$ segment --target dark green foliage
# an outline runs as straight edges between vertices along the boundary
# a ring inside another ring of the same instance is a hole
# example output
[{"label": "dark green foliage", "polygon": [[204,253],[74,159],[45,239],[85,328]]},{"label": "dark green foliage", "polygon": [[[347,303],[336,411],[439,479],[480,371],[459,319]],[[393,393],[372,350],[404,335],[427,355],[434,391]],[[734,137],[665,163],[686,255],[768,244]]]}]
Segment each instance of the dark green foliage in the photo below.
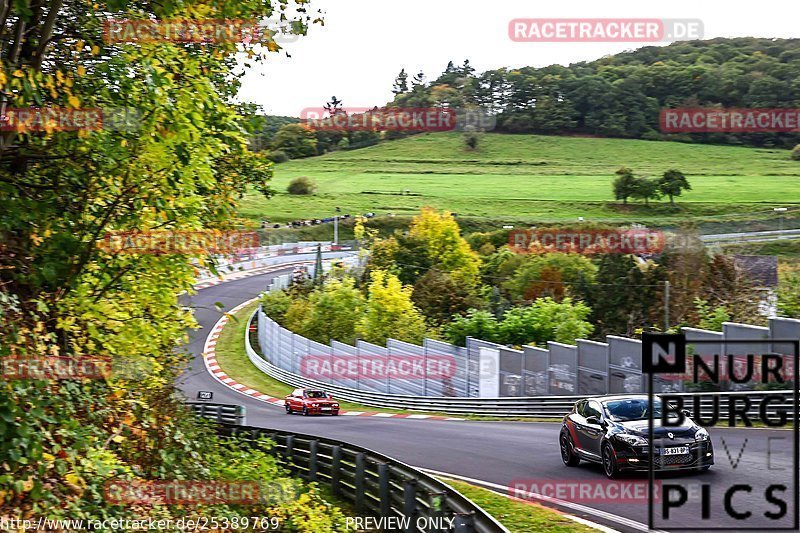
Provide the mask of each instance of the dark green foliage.
[{"label": "dark green foliage", "polygon": [[313,180],[304,176],[300,176],[291,181],[287,188],[287,193],[294,195],[312,195],[316,190],[316,185]]},{"label": "dark green foliage", "polygon": [[474,74],[467,61],[461,69],[450,62],[439,77],[427,85],[418,74],[409,93],[400,78],[395,81],[394,104],[412,106],[436,105],[437,97],[447,90],[455,90],[447,99],[498,110],[496,131],[515,133],[539,133],[584,134],[634,138],[773,146],[789,148],[800,142],[798,133],[743,133],[660,135],[659,114],[662,108],[689,107],[796,107],[796,80],[800,78],[800,62],[797,58],[798,39],[779,39],[745,37],[679,42],[664,47],[652,46],[567,66],[525,67],[511,70],[504,68]]}]

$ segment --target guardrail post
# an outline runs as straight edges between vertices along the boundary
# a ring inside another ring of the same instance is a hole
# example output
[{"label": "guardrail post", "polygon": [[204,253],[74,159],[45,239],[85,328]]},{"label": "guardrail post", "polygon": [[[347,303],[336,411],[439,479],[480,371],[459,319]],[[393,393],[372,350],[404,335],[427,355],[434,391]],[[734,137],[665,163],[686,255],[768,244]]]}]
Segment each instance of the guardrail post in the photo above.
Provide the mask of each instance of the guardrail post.
[{"label": "guardrail post", "polygon": [[454,533],[473,533],[476,531],[474,525],[474,512],[469,513],[454,513]]},{"label": "guardrail post", "polygon": [[417,514],[416,488],[417,484],[417,479],[408,479],[404,486],[404,499],[403,512],[404,516],[410,519],[408,527],[405,531],[409,532],[414,532],[416,528],[415,522],[415,518]]},{"label": "guardrail post", "polygon": [[[431,523],[442,525],[444,514],[444,507],[446,496],[446,492],[428,492],[429,514],[432,519]],[[429,530],[432,533],[442,531],[441,527],[434,526],[433,528]]]},{"label": "guardrail post", "polygon": [[364,452],[359,452],[355,458],[356,467],[355,478],[356,511],[360,514],[364,513],[365,509],[365,503],[364,499],[365,491],[365,474],[366,458]]},{"label": "guardrail post", "polygon": [[391,513],[390,475],[390,470],[389,465],[382,463],[378,465],[379,484],[380,513],[381,517],[389,517]]},{"label": "guardrail post", "polygon": [[316,481],[317,479],[318,459],[317,455],[318,449],[318,440],[311,440],[309,448],[309,481]]},{"label": "guardrail post", "polygon": [[332,448],[331,484],[331,488],[334,495],[340,495],[340,477],[341,461],[342,451],[341,446],[335,444]]},{"label": "guardrail post", "polygon": [[285,456],[290,472],[295,473],[296,469],[294,462],[294,435],[288,435],[286,438]]}]

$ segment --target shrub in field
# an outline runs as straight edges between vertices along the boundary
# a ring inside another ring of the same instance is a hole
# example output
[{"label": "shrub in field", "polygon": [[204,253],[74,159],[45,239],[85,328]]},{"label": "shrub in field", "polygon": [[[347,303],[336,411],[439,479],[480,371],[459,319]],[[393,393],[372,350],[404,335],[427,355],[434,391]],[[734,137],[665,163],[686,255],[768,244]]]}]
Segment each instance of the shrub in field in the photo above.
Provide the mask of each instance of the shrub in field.
[{"label": "shrub in field", "polygon": [[795,146],[791,152],[791,159],[796,161],[800,161],[800,144],[799,144]]},{"label": "shrub in field", "polygon": [[312,195],[316,190],[316,184],[309,177],[302,176],[292,180],[287,188],[288,193],[294,195]]},{"label": "shrub in field", "polygon": [[288,155],[285,151],[281,150],[275,150],[268,153],[267,158],[275,163],[283,163],[289,161],[290,159]]}]

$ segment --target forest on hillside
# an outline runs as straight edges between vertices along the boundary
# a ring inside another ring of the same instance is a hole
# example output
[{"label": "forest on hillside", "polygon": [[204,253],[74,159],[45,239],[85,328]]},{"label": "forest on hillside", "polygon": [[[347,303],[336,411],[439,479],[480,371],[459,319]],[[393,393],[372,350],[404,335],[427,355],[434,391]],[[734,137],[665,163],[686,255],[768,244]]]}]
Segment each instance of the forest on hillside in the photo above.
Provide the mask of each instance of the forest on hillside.
[{"label": "forest on hillside", "polygon": [[800,141],[800,135],[793,133],[693,134],[663,135],[659,130],[659,113],[662,108],[690,107],[755,108],[796,108],[800,102],[800,39],[747,38],[678,42],[665,47],[649,46],[587,62],[541,67],[501,68],[477,74],[467,59],[461,66],[450,62],[440,76],[430,81],[421,72],[410,77],[403,69],[394,81],[392,106],[424,107],[429,106],[483,106],[497,116],[497,131],[512,133],[569,134],[768,146],[792,147]]}]

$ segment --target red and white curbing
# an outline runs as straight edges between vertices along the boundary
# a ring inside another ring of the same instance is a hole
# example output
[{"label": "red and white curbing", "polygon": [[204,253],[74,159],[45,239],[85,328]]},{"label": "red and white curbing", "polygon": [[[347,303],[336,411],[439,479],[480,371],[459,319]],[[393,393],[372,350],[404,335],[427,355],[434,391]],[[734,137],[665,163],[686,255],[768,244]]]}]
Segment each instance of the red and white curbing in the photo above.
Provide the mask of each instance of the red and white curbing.
[{"label": "red and white curbing", "polygon": [[[223,372],[217,361],[215,352],[218,339],[222,331],[229,321],[229,316],[235,313],[256,299],[251,299],[237,306],[221,317],[217,323],[213,326],[204,346],[203,357],[208,372],[221,383],[235,391],[276,407],[283,407],[284,403],[283,399],[269,396],[239,383]],[[368,412],[340,410],[339,416],[348,416],[417,419],[459,421],[466,420],[462,418],[416,414],[398,414],[378,412]]]}]

